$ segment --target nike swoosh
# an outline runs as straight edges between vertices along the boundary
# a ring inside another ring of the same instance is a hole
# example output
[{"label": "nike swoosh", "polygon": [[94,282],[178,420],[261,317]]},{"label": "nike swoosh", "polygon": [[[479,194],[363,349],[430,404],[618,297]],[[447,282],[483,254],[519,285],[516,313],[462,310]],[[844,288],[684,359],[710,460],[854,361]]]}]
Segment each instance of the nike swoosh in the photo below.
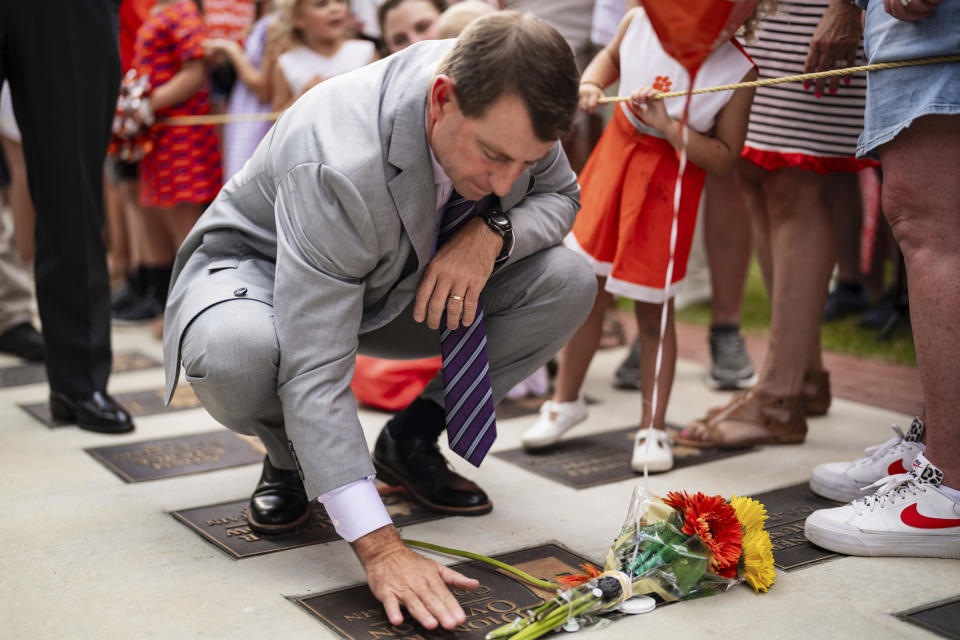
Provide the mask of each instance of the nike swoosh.
[{"label": "nike swoosh", "polygon": [[908,473],[907,469],[905,469],[900,458],[889,465],[888,470],[887,468],[888,475],[896,475]]},{"label": "nike swoosh", "polygon": [[919,513],[915,502],[901,512],[900,517],[902,522],[907,525],[915,528],[928,529],[939,529],[955,527],[960,527],[960,518],[956,519],[938,518],[925,516]]}]

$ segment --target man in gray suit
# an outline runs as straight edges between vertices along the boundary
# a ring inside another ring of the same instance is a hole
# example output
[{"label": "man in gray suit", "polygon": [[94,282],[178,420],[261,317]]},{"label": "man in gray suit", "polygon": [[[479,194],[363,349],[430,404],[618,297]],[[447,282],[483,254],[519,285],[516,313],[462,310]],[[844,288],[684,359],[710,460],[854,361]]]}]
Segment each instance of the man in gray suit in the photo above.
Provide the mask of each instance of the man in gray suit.
[{"label": "man in gray suit", "polygon": [[[487,401],[497,402],[513,386],[550,358],[582,323],[595,297],[595,278],[583,260],[558,244],[571,227],[578,205],[578,186],[557,141],[571,124],[577,105],[578,75],[572,54],[560,35],[530,14],[493,13],[472,25],[457,41],[423,42],[383,61],[319,84],[283,114],[246,166],[226,185],[179,250],[167,310],[164,343],[169,399],[183,362],[186,377],[210,415],[234,431],[259,436],[269,453],[250,505],[250,526],[263,534],[287,531],[306,519],[308,499],[318,498],[365,568],[371,589],[395,625],[401,622],[400,604],[427,628],[456,626],[465,616],[445,585],[470,590],[477,583],[404,547],[373,486],[374,474],[403,487],[432,510],[465,515],[485,514],[492,507],[483,490],[452,471],[435,443],[445,427],[444,384],[439,378],[383,429],[371,460],[349,384],[357,351],[388,358],[423,357],[441,352],[441,324],[451,331],[483,324],[489,375]],[[466,199],[473,215],[448,224],[447,216]]]}]

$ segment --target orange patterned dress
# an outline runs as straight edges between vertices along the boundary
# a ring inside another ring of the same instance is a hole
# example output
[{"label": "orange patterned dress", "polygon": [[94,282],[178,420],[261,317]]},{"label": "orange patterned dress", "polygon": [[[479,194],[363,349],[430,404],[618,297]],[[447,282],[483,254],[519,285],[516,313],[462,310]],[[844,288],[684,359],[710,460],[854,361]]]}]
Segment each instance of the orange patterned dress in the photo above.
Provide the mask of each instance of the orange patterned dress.
[{"label": "orange patterned dress", "polygon": [[[147,207],[166,208],[185,203],[204,204],[213,200],[220,188],[222,180],[221,160],[217,136],[213,125],[191,126],[155,126],[153,131],[154,149],[140,162],[140,204]],[[186,61],[203,58],[204,50],[201,43],[207,36],[203,19],[192,0],[182,0],[163,7],[155,12],[142,24],[137,33],[133,65],[139,75],[147,75],[153,89],[167,82],[179,72]],[[205,86],[184,102],[158,111],[155,115],[158,121],[172,116],[203,115],[210,113],[209,88]]]}]

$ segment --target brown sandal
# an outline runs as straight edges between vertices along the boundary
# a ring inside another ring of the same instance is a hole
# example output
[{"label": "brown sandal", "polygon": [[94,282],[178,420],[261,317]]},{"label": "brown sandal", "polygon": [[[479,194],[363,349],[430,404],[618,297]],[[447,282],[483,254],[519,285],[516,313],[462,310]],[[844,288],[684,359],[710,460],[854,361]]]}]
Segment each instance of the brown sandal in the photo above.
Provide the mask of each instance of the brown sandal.
[{"label": "brown sandal", "polygon": [[[804,441],[807,429],[800,396],[775,396],[762,390],[752,389],[744,394],[736,396],[727,406],[707,417],[692,422],[673,440],[678,444],[701,448],[738,448],[769,444],[798,444]],[[720,422],[729,421],[750,423],[762,429],[766,434],[728,442],[718,428]],[[695,437],[691,432],[702,431],[706,437]]]},{"label": "brown sandal", "polygon": [[[832,402],[829,373],[826,369],[817,371],[809,371],[805,373],[801,389],[801,399],[804,412],[807,416],[815,417],[826,415]],[[707,410],[705,418],[700,419],[696,422],[708,420],[722,411],[726,410],[730,405],[712,407]],[[735,402],[745,394],[735,394],[731,402]]]},{"label": "brown sandal", "polygon": [[805,373],[801,389],[801,394],[804,410],[807,416],[822,416],[827,414],[832,400],[829,373],[826,369],[817,371],[809,371]]}]

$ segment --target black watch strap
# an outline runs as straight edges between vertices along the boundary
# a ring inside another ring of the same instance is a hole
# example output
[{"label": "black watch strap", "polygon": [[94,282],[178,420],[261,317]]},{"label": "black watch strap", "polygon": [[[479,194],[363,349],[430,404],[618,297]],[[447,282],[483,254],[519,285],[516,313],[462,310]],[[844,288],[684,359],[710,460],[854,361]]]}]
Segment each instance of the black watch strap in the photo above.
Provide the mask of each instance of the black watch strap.
[{"label": "black watch strap", "polygon": [[495,261],[495,264],[499,264],[505,261],[510,255],[512,251],[514,243],[514,236],[512,227],[509,217],[498,207],[494,207],[482,214],[483,219],[490,228],[501,236],[502,242],[502,248]]}]

